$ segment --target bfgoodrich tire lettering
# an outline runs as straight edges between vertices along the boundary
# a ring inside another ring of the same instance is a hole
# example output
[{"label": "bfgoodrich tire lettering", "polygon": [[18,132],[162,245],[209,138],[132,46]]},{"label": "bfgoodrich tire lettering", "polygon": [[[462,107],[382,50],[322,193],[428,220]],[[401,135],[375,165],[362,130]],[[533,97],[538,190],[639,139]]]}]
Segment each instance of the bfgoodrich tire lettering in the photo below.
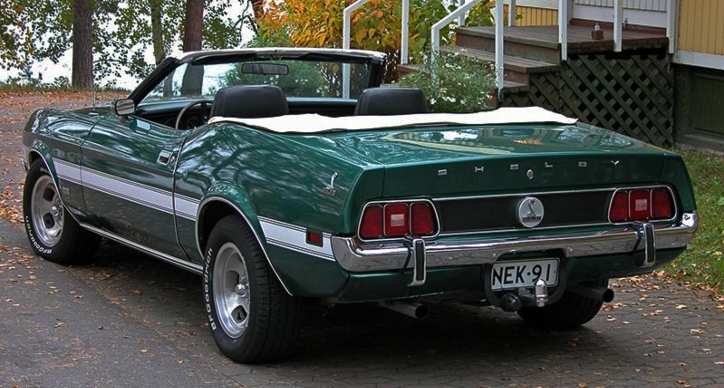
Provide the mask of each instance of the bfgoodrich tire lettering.
[{"label": "bfgoodrich tire lettering", "polygon": [[[537,307],[528,307],[521,309],[518,313],[523,319],[527,323],[533,326],[557,330],[562,330],[571,329],[582,325],[588,322],[596,316],[602,307],[603,302],[580,295],[569,292],[565,292],[556,303],[539,308]],[[591,284],[597,286],[608,286],[608,279]]]},{"label": "bfgoodrich tire lettering", "polygon": [[274,360],[288,356],[299,331],[299,302],[287,294],[267,264],[266,259],[251,230],[239,216],[226,216],[212,230],[205,252],[203,278],[204,302],[210,329],[215,342],[223,354],[237,362],[252,363]]},{"label": "bfgoodrich tire lettering", "polygon": [[38,159],[32,163],[27,175],[23,195],[23,209],[26,233],[31,246],[36,253],[47,260],[63,264],[74,264],[87,262],[94,254],[100,244],[100,237],[81,228],[65,208],[52,178],[42,160]]}]

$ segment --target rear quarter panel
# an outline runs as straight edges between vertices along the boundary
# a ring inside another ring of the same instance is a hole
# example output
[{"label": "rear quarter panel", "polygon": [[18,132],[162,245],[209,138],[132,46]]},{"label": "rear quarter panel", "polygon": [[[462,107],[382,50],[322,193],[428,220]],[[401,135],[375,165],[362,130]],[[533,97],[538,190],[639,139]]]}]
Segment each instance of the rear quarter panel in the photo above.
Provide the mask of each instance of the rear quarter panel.
[{"label": "rear quarter panel", "polygon": [[[184,147],[177,167],[176,196],[198,199],[201,205],[215,197],[232,204],[246,217],[258,236],[272,266],[291,294],[307,296],[329,296],[342,286],[348,275],[338,266],[331,253],[330,234],[352,235],[356,229],[357,209],[369,198],[379,197],[382,191],[383,169],[370,163],[346,160],[334,154],[333,144],[325,145],[322,139],[318,149],[297,142],[294,135],[281,135],[231,124],[217,123],[190,137]],[[180,241],[187,249],[196,244],[197,237],[188,222],[179,222]],[[304,238],[307,230],[323,234],[324,238],[322,246],[308,245]]]}]

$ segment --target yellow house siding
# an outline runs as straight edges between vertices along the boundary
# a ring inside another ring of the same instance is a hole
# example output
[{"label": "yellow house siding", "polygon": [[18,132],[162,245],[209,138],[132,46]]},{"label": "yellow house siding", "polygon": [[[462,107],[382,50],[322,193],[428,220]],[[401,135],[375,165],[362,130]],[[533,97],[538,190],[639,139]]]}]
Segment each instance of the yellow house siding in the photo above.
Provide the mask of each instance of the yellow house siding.
[{"label": "yellow house siding", "polygon": [[[521,26],[551,25],[558,25],[558,12],[554,9],[546,9],[533,7],[517,6],[516,9],[516,14],[522,17],[516,20],[516,25]],[[507,4],[505,8],[507,10]]]},{"label": "yellow house siding", "polygon": [[724,55],[724,1],[720,0],[686,0],[680,2],[678,47],[680,50],[697,52],[718,55]]}]

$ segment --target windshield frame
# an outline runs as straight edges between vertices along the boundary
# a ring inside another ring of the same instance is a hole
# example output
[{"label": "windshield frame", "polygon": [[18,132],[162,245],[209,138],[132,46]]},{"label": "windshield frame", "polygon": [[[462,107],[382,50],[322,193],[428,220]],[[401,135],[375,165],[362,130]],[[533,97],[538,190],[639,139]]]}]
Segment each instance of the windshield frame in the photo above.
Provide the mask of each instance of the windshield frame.
[{"label": "windshield frame", "polygon": [[130,93],[128,98],[132,99],[136,105],[140,104],[166,77],[185,64],[199,65],[214,64],[230,64],[254,61],[277,60],[293,60],[334,62],[354,64],[365,64],[370,66],[369,78],[367,87],[375,87],[381,84],[386,58],[385,54],[373,51],[359,50],[350,50],[315,48],[259,48],[255,49],[221,50],[190,52],[179,58],[170,57],[161,62],[155,70]]}]

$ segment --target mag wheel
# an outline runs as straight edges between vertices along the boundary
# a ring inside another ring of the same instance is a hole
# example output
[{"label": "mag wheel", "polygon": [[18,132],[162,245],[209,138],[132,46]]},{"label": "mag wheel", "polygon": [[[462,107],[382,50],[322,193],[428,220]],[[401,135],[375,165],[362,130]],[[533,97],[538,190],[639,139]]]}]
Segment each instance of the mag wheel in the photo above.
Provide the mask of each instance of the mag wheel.
[{"label": "mag wheel", "polygon": [[268,361],[281,358],[289,354],[299,330],[299,302],[287,294],[267,264],[266,258],[252,232],[241,218],[234,216],[227,216],[218,223],[211,232],[205,255],[203,276],[204,298],[212,335],[222,353],[235,361],[250,363]]},{"label": "mag wheel", "polygon": [[[603,305],[602,301],[597,300],[567,291],[566,291],[556,303],[542,307],[526,307],[518,311],[519,316],[527,323],[533,326],[557,330],[562,330],[571,329],[582,325],[588,322],[596,316]],[[608,279],[593,283],[598,286],[606,286],[608,283]]]},{"label": "mag wheel", "polygon": [[65,207],[52,178],[41,159],[37,159],[31,166],[27,174],[23,198],[23,209],[26,233],[33,250],[39,255],[48,260],[64,264],[82,263],[88,261],[99,247],[100,237],[84,230],[78,224],[70,215]]}]

